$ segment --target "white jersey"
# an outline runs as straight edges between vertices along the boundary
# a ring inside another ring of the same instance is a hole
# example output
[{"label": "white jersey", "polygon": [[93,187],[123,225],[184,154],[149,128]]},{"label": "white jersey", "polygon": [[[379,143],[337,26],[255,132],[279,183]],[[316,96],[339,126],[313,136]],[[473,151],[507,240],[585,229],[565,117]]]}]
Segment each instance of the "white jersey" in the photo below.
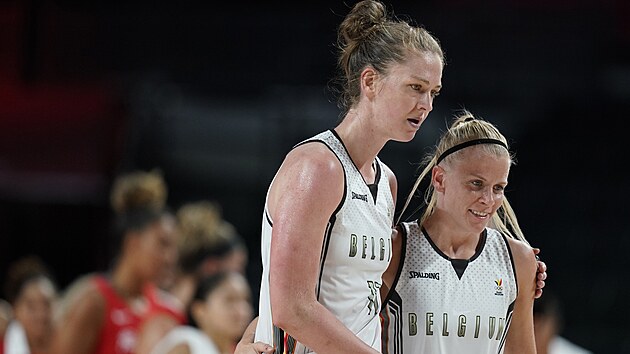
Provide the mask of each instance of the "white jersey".
[{"label": "white jersey", "polygon": [[[296,146],[306,143],[323,143],[334,153],[341,163],[345,174],[344,196],[336,210],[330,217],[326,230],[321,250],[319,279],[316,288],[316,295],[319,302],[329,310],[347,327],[368,345],[380,351],[381,345],[381,328],[379,316],[381,305],[379,289],[382,283],[382,275],[389,263],[392,249],[391,238],[394,209],[394,203],[384,165],[378,158],[373,162],[376,173],[375,186],[377,191],[373,194],[347,152],[342,142],[333,130],[328,130],[302,142]],[[262,224],[261,248],[263,267],[259,303],[259,317],[255,340],[273,344],[277,353],[310,353],[313,352],[274,325],[269,293],[269,271],[270,249],[273,223],[267,211],[266,203]]]},{"label": "white jersey", "polygon": [[220,352],[216,346],[205,333],[198,329],[190,326],[182,325],[171,329],[154,347],[151,352],[151,354],[167,354],[175,347],[182,344],[186,344],[190,354],[219,354]]},{"label": "white jersey", "polygon": [[461,353],[492,354],[502,353],[517,294],[515,270],[507,239],[496,230],[487,227],[482,234],[475,253],[469,260],[451,259],[438,248],[416,222],[403,223],[403,248],[400,261],[402,265],[396,279],[394,289],[387,297],[383,313],[383,353],[394,354],[428,353],[457,354]]}]

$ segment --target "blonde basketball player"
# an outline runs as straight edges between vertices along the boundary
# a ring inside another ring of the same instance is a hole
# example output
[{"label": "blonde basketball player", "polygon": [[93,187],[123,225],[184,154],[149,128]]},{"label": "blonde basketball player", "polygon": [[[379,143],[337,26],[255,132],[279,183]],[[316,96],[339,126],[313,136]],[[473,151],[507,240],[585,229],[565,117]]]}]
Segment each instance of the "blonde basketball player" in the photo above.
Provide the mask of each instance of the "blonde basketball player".
[{"label": "blonde basketball player", "polygon": [[388,17],[384,5],[377,1],[367,0],[356,4],[339,27],[340,67],[343,73],[343,119],[337,126],[297,145],[287,155],[269,187],[262,222],[262,256],[263,266],[256,340],[272,344],[279,353],[379,353],[381,346],[381,328],[379,319],[381,278],[391,259],[391,233],[395,209],[396,181],[393,172],[376,156],[389,140],[404,142],[411,141],[433,107],[433,100],[440,90],[444,55],[437,40],[425,30]]},{"label": "blonde basketball player", "polygon": [[399,224],[393,242],[397,257],[383,277],[384,283],[392,289],[387,297],[383,313],[384,333],[383,353],[440,353],[444,354],[471,353],[481,354],[512,353],[527,354],[536,352],[533,322],[533,305],[535,296],[537,264],[535,256],[520,229],[513,211],[504,194],[512,161],[506,138],[491,124],[466,113],[456,119],[451,127],[444,133],[408,199],[405,208],[425,175],[431,177],[426,208],[420,220]]}]

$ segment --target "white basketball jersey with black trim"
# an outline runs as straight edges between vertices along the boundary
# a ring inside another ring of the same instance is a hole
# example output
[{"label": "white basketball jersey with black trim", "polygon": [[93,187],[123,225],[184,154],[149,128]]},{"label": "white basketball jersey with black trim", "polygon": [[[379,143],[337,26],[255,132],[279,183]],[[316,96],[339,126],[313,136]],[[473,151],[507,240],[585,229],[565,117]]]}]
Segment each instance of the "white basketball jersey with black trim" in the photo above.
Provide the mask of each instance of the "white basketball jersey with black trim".
[{"label": "white basketball jersey with black trim", "polygon": [[515,270],[510,249],[506,238],[495,229],[486,228],[482,234],[475,253],[469,260],[451,259],[438,249],[417,222],[402,224],[404,237],[400,271],[397,277],[394,289],[388,294],[383,312],[383,353],[394,354],[426,353],[459,354],[463,353],[492,354],[502,353],[517,294]]},{"label": "white basketball jersey with black trim", "polygon": [[[389,263],[392,249],[391,238],[394,209],[394,203],[384,165],[378,158],[373,162],[376,170],[375,190],[374,195],[350,157],[341,140],[333,130],[328,130],[302,142],[296,146],[307,143],[323,143],[336,155],[344,169],[345,183],[343,199],[329,220],[321,249],[319,277],[316,292],[317,300],[334,314],[341,322],[367,344],[380,351],[381,345],[381,327],[379,315],[381,304],[379,289],[382,283],[382,275]],[[263,267],[259,303],[259,318],[257,326],[255,340],[273,344],[277,353],[313,353],[310,349],[298,342],[279,328],[274,326],[269,293],[269,261],[273,222],[267,212],[266,203],[262,226],[261,252]],[[275,257],[283,256],[275,253]]]}]

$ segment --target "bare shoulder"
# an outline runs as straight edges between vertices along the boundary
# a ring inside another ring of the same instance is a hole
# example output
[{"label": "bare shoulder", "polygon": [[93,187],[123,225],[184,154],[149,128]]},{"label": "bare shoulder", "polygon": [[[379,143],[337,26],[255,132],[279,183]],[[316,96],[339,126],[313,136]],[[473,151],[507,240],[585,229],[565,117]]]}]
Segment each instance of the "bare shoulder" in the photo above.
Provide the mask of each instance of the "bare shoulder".
[{"label": "bare shoulder", "polygon": [[[294,199],[304,199],[324,201],[328,198],[338,201],[343,192],[344,171],[340,162],[333,152],[324,144],[313,142],[298,146],[289,152],[285,158],[272,184],[269,197],[269,203],[270,211],[274,214],[273,210],[281,198],[288,197]],[[301,198],[293,198],[298,194]]]},{"label": "bare shoulder", "polygon": [[[535,279],[537,268],[537,262],[532,247],[521,241],[508,237],[508,243],[511,250],[514,263],[519,281],[522,284],[528,284],[524,281],[531,283],[531,285],[535,285]],[[528,279],[531,278],[531,281]]]},{"label": "bare shoulder", "polygon": [[337,157],[325,144],[317,142],[311,142],[309,143],[303,144],[291,150],[287,155],[281,167],[281,171],[284,169],[290,169],[296,167],[300,169],[307,168],[312,168],[324,175],[331,173],[343,173],[343,169]]},{"label": "bare shoulder", "polygon": [[392,242],[398,247],[396,248],[400,248],[402,247],[403,237],[402,224],[398,224],[393,228],[392,233]]},{"label": "bare shoulder", "polygon": [[97,312],[104,311],[105,305],[105,301],[95,282],[96,275],[88,274],[78,278],[70,284],[64,292],[61,302],[59,317],[66,315],[71,312],[75,312],[79,311],[84,312],[93,311]]},{"label": "bare shoulder", "polygon": [[536,268],[536,260],[534,252],[532,247],[521,241],[513,238],[508,237],[507,239],[515,261],[521,262],[528,263],[532,265],[535,270]]},{"label": "bare shoulder", "polygon": [[393,196],[396,198],[397,188],[397,180],[395,175],[391,168],[384,163],[381,164],[384,166],[383,173],[387,176]]},{"label": "bare shoulder", "polygon": [[383,281],[389,288],[393,288],[393,283],[397,274],[399,269],[402,251],[403,237],[401,227],[402,226],[398,225],[392,229],[392,249],[393,247],[392,257],[387,269],[382,275]]}]

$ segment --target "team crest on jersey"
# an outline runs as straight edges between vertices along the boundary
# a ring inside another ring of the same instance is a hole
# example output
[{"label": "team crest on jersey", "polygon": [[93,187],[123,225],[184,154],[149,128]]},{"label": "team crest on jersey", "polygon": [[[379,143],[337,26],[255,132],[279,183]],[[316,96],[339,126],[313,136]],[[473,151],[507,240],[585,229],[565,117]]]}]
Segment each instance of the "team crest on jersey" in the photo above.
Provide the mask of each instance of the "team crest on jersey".
[{"label": "team crest on jersey", "polygon": [[495,280],[495,286],[496,284],[495,291],[495,295],[498,296],[503,296],[503,283],[502,278],[498,278],[500,279]]}]

